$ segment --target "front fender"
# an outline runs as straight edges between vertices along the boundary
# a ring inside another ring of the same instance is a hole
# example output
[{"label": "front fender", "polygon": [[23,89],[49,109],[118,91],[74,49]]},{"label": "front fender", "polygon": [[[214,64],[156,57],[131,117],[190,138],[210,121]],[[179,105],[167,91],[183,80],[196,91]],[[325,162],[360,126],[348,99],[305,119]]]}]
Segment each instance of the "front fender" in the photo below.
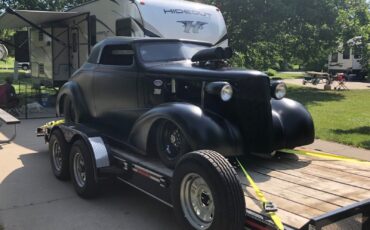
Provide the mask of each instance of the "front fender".
[{"label": "front fender", "polygon": [[315,135],[314,124],[311,116],[304,106],[296,101],[290,99],[286,99],[279,100],[271,99],[272,111],[273,124],[274,136],[274,149],[292,148],[313,143]]},{"label": "front fender", "polygon": [[225,120],[216,115],[204,112],[200,107],[186,103],[167,103],[156,107],[142,115],[136,122],[129,136],[129,144],[133,146],[143,153],[147,153],[148,138],[151,130],[154,126],[156,122],[162,119],[166,119],[172,122],[178,126],[184,134],[192,150],[206,149],[215,150],[225,156],[233,156],[242,154],[241,143],[241,138],[238,130]]},{"label": "front fender", "polygon": [[73,104],[74,104],[77,111],[77,116],[80,118],[88,116],[88,110],[82,93],[81,92],[80,88],[76,82],[70,81],[66,83],[65,83],[60,90],[57,97],[56,106],[57,116],[61,116],[62,113],[63,115],[63,105],[65,97],[67,96],[71,99]]}]

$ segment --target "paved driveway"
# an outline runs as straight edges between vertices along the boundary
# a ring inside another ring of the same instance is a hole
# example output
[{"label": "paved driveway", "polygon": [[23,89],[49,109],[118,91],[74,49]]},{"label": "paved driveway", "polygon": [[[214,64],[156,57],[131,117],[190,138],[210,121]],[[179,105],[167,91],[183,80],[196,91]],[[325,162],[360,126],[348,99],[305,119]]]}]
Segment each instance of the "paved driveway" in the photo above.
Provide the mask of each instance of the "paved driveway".
[{"label": "paved driveway", "polygon": [[[124,184],[120,183],[107,185],[103,193],[99,198],[92,200],[83,200],[76,195],[70,182],[60,182],[53,176],[50,168],[47,147],[44,143],[42,138],[35,137],[34,129],[48,120],[42,119],[37,120],[23,120],[18,129],[18,136],[13,144],[0,146],[0,226],[7,230],[19,229],[36,230],[50,229],[54,230],[83,229],[93,230],[98,229],[111,230],[116,229],[155,230],[178,229],[174,220],[172,209]],[[1,131],[5,133],[9,132],[2,127]]]}]

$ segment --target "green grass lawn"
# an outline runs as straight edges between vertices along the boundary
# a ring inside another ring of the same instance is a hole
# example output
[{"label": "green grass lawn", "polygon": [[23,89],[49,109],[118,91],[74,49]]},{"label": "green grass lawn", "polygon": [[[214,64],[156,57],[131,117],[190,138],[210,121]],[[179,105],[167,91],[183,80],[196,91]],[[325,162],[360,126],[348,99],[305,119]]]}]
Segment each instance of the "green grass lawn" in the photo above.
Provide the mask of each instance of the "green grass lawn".
[{"label": "green grass lawn", "polygon": [[291,72],[285,73],[287,72],[279,72],[274,76],[272,77],[275,77],[285,79],[299,78],[303,78],[304,77],[304,73],[300,72],[295,73]]},{"label": "green grass lawn", "polygon": [[300,102],[306,106],[312,115],[315,124],[316,134],[316,138],[332,141],[363,148],[370,149],[370,90],[334,91],[324,91],[311,88],[305,88],[297,86],[289,85],[288,98],[291,98]]},{"label": "green grass lawn", "polygon": [[14,68],[14,57],[8,57],[6,61],[0,61],[0,68]]}]

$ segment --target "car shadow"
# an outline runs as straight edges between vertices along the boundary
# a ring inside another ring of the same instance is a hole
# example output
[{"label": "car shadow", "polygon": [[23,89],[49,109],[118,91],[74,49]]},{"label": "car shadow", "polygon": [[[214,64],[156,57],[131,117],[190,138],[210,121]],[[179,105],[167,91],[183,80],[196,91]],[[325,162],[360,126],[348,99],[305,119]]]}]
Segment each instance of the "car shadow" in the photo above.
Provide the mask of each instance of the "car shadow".
[{"label": "car shadow", "polygon": [[321,101],[322,102],[335,101],[339,101],[345,99],[345,95],[342,94],[337,92],[319,90],[319,89],[304,87],[289,87],[287,97],[297,101],[306,106],[315,105],[319,105]]}]

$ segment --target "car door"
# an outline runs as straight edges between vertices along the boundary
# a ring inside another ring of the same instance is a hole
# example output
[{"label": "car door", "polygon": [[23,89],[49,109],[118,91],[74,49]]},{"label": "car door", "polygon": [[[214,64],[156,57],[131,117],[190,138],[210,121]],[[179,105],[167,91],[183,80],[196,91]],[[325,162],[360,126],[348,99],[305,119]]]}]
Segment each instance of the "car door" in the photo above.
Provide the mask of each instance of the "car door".
[{"label": "car door", "polygon": [[93,91],[96,116],[103,123],[115,125],[116,124],[131,123],[136,119],[138,106],[137,91],[137,70],[134,61],[134,54],[131,45],[108,45],[103,48],[99,63],[94,74]]}]

